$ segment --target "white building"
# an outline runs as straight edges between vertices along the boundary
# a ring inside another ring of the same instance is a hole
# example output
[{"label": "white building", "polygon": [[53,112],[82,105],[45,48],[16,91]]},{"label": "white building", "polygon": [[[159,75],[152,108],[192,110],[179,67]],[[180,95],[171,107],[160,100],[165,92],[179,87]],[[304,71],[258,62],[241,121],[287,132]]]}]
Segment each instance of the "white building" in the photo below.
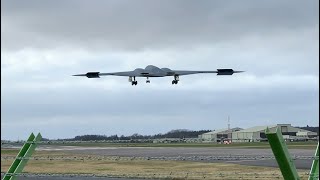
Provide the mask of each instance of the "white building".
[{"label": "white building", "polygon": [[242,128],[231,128],[229,131],[228,128],[226,128],[224,129],[214,130],[214,131],[202,134],[198,136],[199,139],[204,142],[220,142],[225,139],[231,139],[232,132],[236,132],[237,131],[242,130]]},{"label": "white building", "polygon": [[284,138],[285,139],[292,139],[290,140],[298,139],[302,137],[307,138],[312,138],[317,137],[317,133],[293,127],[291,124],[279,124],[275,125],[263,126],[258,126],[242,130],[235,132],[232,133],[232,142],[258,142],[266,139],[265,131],[267,127],[271,130],[269,131],[274,131],[277,129],[275,128],[280,128],[281,131]]}]

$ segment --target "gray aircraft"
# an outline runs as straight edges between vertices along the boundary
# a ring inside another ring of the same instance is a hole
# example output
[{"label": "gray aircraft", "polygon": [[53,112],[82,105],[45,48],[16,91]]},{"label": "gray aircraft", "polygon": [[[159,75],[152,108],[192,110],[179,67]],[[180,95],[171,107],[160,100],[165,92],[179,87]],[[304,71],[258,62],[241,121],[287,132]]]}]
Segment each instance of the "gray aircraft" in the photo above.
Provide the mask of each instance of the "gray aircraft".
[{"label": "gray aircraft", "polygon": [[155,66],[151,65],[148,65],[145,69],[142,68],[138,68],[133,71],[116,72],[108,73],[93,72],[89,72],[85,74],[77,74],[72,76],[85,76],[89,78],[100,78],[100,76],[107,76],[111,75],[116,76],[125,76],[129,77],[129,83],[130,81],[132,85],[137,85],[136,77],[145,77],[147,78],[146,83],[150,83],[149,77],[160,77],[171,76],[175,77],[171,84],[178,84],[179,78],[179,76],[203,73],[217,73],[217,75],[233,75],[231,74],[236,73],[245,72],[243,71],[235,71],[232,69],[217,69],[217,71],[200,71],[180,70],[172,70],[168,68],[159,68]]}]

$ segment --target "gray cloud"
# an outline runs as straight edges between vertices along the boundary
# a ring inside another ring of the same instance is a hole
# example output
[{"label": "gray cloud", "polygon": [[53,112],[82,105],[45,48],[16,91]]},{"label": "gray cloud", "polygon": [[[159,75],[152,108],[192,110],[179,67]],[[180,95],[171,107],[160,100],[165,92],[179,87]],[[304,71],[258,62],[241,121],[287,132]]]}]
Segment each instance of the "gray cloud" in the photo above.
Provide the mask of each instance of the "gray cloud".
[{"label": "gray cloud", "polygon": [[318,25],[318,1],[309,1],[305,2],[299,1],[231,1],[227,3],[220,1],[194,1],[190,0],[184,1],[129,1],[122,0],[118,1],[53,1],[30,1],[26,2],[8,1],[3,1],[2,27],[1,31],[5,48],[15,48],[32,47],[39,48],[61,46],[80,46],[84,48],[100,49],[107,48],[116,49],[137,50],[155,48],[169,48],[174,47],[185,48],[194,47],[200,44],[213,44],[231,41],[236,42],[249,36],[279,37],[291,33],[297,35],[306,30],[316,30]]}]

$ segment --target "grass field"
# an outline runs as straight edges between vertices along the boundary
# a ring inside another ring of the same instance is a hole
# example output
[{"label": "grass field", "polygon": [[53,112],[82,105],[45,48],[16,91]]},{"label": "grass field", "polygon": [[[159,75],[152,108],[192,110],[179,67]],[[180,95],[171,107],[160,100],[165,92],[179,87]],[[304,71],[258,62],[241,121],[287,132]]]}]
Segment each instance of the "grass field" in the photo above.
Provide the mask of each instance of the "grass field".
[{"label": "grass field", "polygon": [[[279,168],[267,167],[247,166],[228,163],[209,163],[197,162],[175,161],[130,160],[118,161],[114,160],[98,161],[80,161],[60,160],[58,161],[30,160],[24,170],[24,172],[31,173],[45,173],[84,174],[110,175],[119,177],[160,178],[180,179],[184,179],[187,177],[190,179],[237,179],[241,178],[244,179],[260,179],[270,177],[270,179],[276,178],[283,179]],[[40,156],[63,156],[66,154],[54,152],[46,151],[44,152],[36,152],[33,157]],[[1,172],[6,172],[13,160],[1,160]],[[1,156],[13,156],[18,150],[1,150]],[[302,179],[307,179],[308,170],[299,170],[299,173]]]},{"label": "grass field", "polygon": [[[73,173],[85,174],[110,175],[118,177],[144,178],[183,179],[208,179],[283,179],[279,168],[267,167],[250,166],[227,163],[209,163],[201,162],[179,161],[167,161],[145,160],[105,160],[101,161],[95,160],[86,161],[62,160],[30,160],[24,170],[24,172],[31,173],[54,173],[75,174]],[[66,154],[60,151],[36,151],[32,157],[57,156],[70,156],[70,154]],[[1,149],[1,156],[8,156],[15,157],[19,150],[15,149]],[[1,172],[6,172],[13,160],[1,160]],[[300,179],[307,179],[308,170],[299,170]],[[305,146],[310,144],[295,143],[294,146]],[[257,146],[265,146],[269,144],[261,143]],[[84,155],[80,155],[74,154],[73,157],[86,156]],[[239,144],[233,144],[233,146],[239,147]],[[176,146],[168,146],[171,147],[178,147]],[[223,148],[226,145],[222,145]]]}]

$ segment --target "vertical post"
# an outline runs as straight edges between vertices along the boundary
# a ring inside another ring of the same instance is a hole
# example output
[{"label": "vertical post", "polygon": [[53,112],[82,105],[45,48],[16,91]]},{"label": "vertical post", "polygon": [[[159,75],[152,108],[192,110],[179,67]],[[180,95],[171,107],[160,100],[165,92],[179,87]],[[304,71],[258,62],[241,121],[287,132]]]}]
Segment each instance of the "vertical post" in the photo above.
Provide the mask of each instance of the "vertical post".
[{"label": "vertical post", "polygon": [[313,161],[309,176],[308,180],[314,180],[319,179],[319,141],[317,147],[315,154],[314,158],[316,158]]},{"label": "vertical post", "polygon": [[2,180],[14,180],[16,179],[16,175],[14,174],[21,173],[23,169],[28,161],[28,158],[31,157],[32,154],[35,150],[37,144],[35,144],[43,138],[39,132],[36,138],[32,132],[27,141],[20,150],[14,161],[10,167],[8,171],[4,176]]},{"label": "vertical post", "polygon": [[300,179],[297,172],[295,165],[288,151],[286,144],[280,131],[279,128],[276,128],[276,132],[270,132],[269,128],[268,127],[265,131],[265,132],[274,155],[276,159],[282,174],[285,180],[298,180]]}]

